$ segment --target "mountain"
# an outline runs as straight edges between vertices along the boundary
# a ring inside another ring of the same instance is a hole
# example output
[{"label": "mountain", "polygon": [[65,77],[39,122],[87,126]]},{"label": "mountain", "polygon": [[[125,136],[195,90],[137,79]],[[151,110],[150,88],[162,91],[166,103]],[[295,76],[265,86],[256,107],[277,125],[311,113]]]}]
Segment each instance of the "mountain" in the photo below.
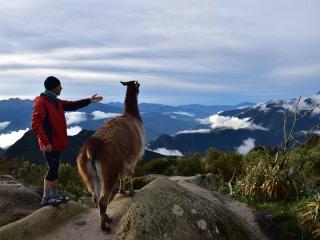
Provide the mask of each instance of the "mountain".
[{"label": "mountain", "polygon": [[8,126],[3,129],[2,130],[0,126],[0,133],[4,133],[8,132],[15,131],[22,129],[30,128],[32,110],[33,108],[33,101],[31,100],[22,100],[18,98],[11,98],[13,99],[5,100],[1,100],[0,103],[0,123],[3,122],[11,122]]},{"label": "mountain", "polygon": [[[15,144],[8,148],[3,155],[9,158],[14,158],[18,157],[22,158],[27,161],[37,164],[43,164],[44,160],[43,155],[38,146],[37,140],[33,132],[30,130],[24,134],[22,138],[18,140]],[[82,130],[80,133],[74,136],[68,136],[69,146],[66,150],[62,151],[61,158],[62,162],[72,164],[70,165],[75,165],[77,155],[83,143],[88,137],[92,135],[94,131]],[[164,157],[164,156],[154,152],[146,150],[144,156],[143,161],[149,161],[156,158]]]},{"label": "mountain", "polygon": [[244,106],[237,109],[222,112],[200,120],[196,126],[188,130],[182,131],[170,136],[166,134],[160,136],[155,140],[150,142],[147,149],[155,150],[159,148],[165,148],[171,150],[178,150],[184,154],[195,152],[203,152],[210,147],[214,147],[221,150],[237,150],[242,144],[245,148],[251,141],[251,146],[257,145],[274,146],[279,146],[283,140],[284,128],[284,116],[287,116],[286,132],[288,133],[294,120],[294,112],[297,112],[297,120],[294,127],[294,132],[300,134],[300,140],[303,141],[306,139],[305,131],[320,123],[320,94],[301,98],[297,109],[298,98],[287,101],[282,100],[278,101],[274,100],[254,106]]},{"label": "mountain", "polygon": [[[197,105],[190,105],[172,106],[157,104],[141,103],[139,106],[144,123],[145,129],[146,142],[155,139],[162,134],[173,134],[179,131],[192,128],[197,124],[196,119],[209,116],[219,111],[230,110],[244,105],[215,105],[211,106]],[[31,121],[33,106],[33,101],[14,98],[15,99],[3,100],[0,101],[0,134],[9,133],[23,129],[31,128]],[[117,102],[113,102],[109,103],[102,103],[92,104],[75,112],[67,112],[65,116],[72,118],[73,122],[69,123],[68,127],[72,127],[77,126],[89,130],[94,130],[109,118],[123,112],[123,103]],[[246,105],[254,105],[251,103],[243,103]]]},{"label": "mountain", "polygon": [[0,156],[4,154],[5,150],[1,148],[0,149]]}]

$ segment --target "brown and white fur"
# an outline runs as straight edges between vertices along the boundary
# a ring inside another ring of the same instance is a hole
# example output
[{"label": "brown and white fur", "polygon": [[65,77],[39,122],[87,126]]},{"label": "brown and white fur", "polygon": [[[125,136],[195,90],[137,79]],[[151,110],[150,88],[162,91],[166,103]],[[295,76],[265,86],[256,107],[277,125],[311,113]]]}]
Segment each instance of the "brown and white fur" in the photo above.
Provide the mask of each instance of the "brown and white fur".
[{"label": "brown and white fur", "polygon": [[[122,115],[114,118],[105,123],[90,137],[86,141],[80,150],[77,160],[78,171],[83,181],[92,195],[93,200],[100,213],[102,230],[108,232],[111,228],[105,224],[112,222],[106,213],[107,206],[114,186],[119,178],[125,175],[132,177],[134,173],[134,169],[137,161],[141,159],[144,153],[144,130],[142,120],[139,112],[137,99],[140,84],[136,81],[130,81],[128,82],[120,82],[125,86],[127,86],[125,102],[125,109]],[[132,180],[131,185],[130,193],[133,193]],[[119,190],[122,191],[122,185]]]}]

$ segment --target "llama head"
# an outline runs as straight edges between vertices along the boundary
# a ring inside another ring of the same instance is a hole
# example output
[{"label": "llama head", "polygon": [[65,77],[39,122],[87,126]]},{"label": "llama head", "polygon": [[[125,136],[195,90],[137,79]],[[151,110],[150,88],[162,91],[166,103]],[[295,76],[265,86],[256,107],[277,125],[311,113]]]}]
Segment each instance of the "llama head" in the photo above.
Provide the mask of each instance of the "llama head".
[{"label": "llama head", "polygon": [[135,92],[139,93],[139,87],[140,85],[137,80],[133,80],[133,81],[124,82],[120,81],[122,85],[127,86],[127,88]]}]

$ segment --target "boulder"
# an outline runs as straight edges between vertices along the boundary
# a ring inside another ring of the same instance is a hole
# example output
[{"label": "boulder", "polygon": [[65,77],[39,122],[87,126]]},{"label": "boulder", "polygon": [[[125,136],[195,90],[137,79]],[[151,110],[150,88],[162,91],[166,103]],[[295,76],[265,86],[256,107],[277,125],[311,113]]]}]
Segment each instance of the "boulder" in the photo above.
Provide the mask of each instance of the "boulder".
[{"label": "boulder", "polygon": [[9,224],[0,228],[0,240],[34,240],[46,235],[51,232],[55,231],[56,228],[68,222],[72,218],[83,212],[88,210],[82,207],[74,201],[69,202],[55,207],[50,206],[44,207],[34,212],[28,216],[15,222]]},{"label": "boulder", "polygon": [[164,177],[159,177],[140,190],[133,198],[130,203],[128,211],[122,218],[120,222],[114,239],[123,239],[130,240],[136,239],[143,240],[160,239],[167,240],[172,239],[176,240],[197,239],[199,240],[214,239],[220,240],[225,239],[251,239],[257,240],[266,238],[260,232],[247,226],[244,221],[221,202],[209,191],[186,181],[181,181],[179,184]]},{"label": "boulder", "polygon": [[0,178],[0,227],[15,221],[24,217],[30,214],[36,210],[40,208],[41,196],[27,188],[23,185],[17,182],[12,176],[8,175],[1,175]]}]

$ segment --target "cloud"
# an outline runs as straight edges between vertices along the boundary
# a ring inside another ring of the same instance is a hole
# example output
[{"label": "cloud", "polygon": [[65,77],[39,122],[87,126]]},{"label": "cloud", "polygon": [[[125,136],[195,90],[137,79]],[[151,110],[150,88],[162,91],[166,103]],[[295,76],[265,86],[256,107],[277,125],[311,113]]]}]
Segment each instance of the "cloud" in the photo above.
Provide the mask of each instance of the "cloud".
[{"label": "cloud", "polygon": [[99,120],[109,118],[111,118],[122,115],[118,113],[108,113],[100,111],[95,111],[90,114],[93,115],[93,120]]},{"label": "cloud", "polygon": [[261,126],[254,124],[250,121],[250,118],[243,118],[241,119],[237,117],[223,116],[217,115],[219,114],[215,114],[207,118],[197,120],[202,124],[206,125],[210,125],[212,129],[223,128],[238,130],[238,129],[242,129],[259,130],[267,131],[269,130]]},{"label": "cloud", "polygon": [[283,77],[298,78],[302,78],[306,77],[315,76],[316,77],[320,75],[320,63],[316,64],[309,65],[301,66],[286,67],[278,69],[275,69],[272,74],[273,74],[278,77]]},{"label": "cloud", "polygon": [[24,130],[13,131],[9,133],[3,134],[0,135],[0,148],[5,149],[6,149],[12,145],[24,135],[29,129],[28,128]]},{"label": "cloud", "polygon": [[203,134],[208,133],[209,133],[213,130],[211,129],[198,129],[196,130],[188,130],[180,131],[177,133],[176,134],[176,135],[181,134],[188,134],[201,133],[205,133]]},{"label": "cloud", "polygon": [[300,102],[298,102],[298,99],[294,99],[288,102],[287,101],[279,103],[283,105],[282,106],[283,108],[288,110],[294,112],[297,110],[298,112],[305,111],[312,111],[312,113],[316,115],[319,111],[320,101],[320,94],[315,94],[317,95],[313,95],[306,97],[301,97]]},{"label": "cloud", "polygon": [[87,120],[87,117],[85,112],[66,112],[65,114],[68,127],[69,126],[73,124],[76,124]]},{"label": "cloud", "polygon": [[191,113],[179,111],[177,112],[172,112],[172,113],[180,115],[182,115],[190,117],[194,117],[195,115]]},{"label": "cloud", "polygon": [[122,88],[114,83],[121,79],[141,79],[142,85],[141,94],[143,99],[157,99],[169,104],[201,103],[206,104],[233,104],[242,101],[262,102],[269,98],[292,98],[299,94],[310,93],[319,87],[319,48],[320,34],[318,30],[319,14],[319,5],[317,0],[303,1],[291,0],[258,2],[254,1],[218,1],[204,0],[200,3],[195,0],[133,1],[123,0],[119,2],[113,1],[94,0],[90,4],[83,0],[73,0],[67,1],[12,0],[7,3],[3,2],[0,9],[1,44],[0,49],[0,77],[7,80],[0,83],[0,96],[17,96],[24,95],[31,98],[43,90],[40,81],[50,74],[57,74],[64,81],[65,87],[63,93],[74,99],[90,93],[87,92],[98,88],[102,96],[109,96],[111,100],[118,100],[123,98]]},{"label": "cloud", "polygon": [[242,144],[243,145],[241,145],[237,148],[237,152],[241,154],[245,155],[255,147],[255,139],[251,138],[247,138],[249,139],[244,140]]},{"label": "cloud", "polygon": [[160,154],[166,156],[183,156],[183,154],[178,150],[172,150],[164,148],[158,148],[154,150],[150,150],[152,151]]},{"label": "cloud", "polygon": [[7,121],[3,122],[0,122],[0,130],[2,130],[6,128],[11,122]]},{"label": "cloud", "polygon": [[318,107],[316,108],[312,111],[313,116],[314,115],[320,115],[320,107]]},{"label": "cloud", "polygon": [[72,136],[77,135],[80,131],[81,133],[82,128],[78,126],[74,126],[67,129],[67,134],[68,136]]},{"label": "cloud", "polygon": [[257,107],[260,111],[267,112],[271,109],[267,107],[267,104],[260,104],[256,106],[254,107]]}]

